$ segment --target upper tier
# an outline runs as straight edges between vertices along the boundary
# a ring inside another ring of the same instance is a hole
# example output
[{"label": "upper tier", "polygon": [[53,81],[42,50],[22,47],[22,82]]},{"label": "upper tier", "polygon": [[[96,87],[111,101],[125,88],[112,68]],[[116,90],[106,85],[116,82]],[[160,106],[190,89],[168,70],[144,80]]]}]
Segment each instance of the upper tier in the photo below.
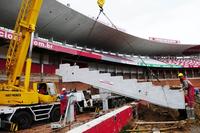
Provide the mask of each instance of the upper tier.
[{"label": "upper tier", "polygon": [[[86,46],[90,48],[103,49],[101,50],[123,53],[127,54],[146,55],[179,55],[191,53],[200,52],[199,45],[189,44],[176,44],[162,43],[139,38],[135,36],[126,33],[104,24],[100,22],[97,22],[94,28],[90,34],[91,29],[94,23],[94,19],[86,16],[60,3],[55,0],[44,0],[37,26],[37,33],[39,33],[39,36],[45,38],[54,38],[54,40],[61,42],[65,41],[71,44],[76,43],[81,46]],[[15,23],[20,4],[20,0],[0,0],[0,16],[4,16],[0,20],[0,26],[6,27],[12,29]]]}]

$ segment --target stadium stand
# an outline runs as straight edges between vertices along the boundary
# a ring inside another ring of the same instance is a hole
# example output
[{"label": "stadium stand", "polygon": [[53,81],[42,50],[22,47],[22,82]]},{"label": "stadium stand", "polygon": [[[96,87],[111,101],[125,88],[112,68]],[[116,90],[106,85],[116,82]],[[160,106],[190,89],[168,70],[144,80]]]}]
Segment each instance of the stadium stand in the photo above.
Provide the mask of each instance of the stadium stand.
[{"label": "stadium stand", "polygon": [[165,63],[170,64],[180,65],[185,68],[195,68],[200,67],[200,59],[198,57],[194,56],[179,57],[171,56],[168,56],[164,57],[154,57],[154,59],[156,59],[160,61]]},{"label": "stadium stand", "polygon": [[[200,76],[200,73],[198,69],[200,66],[200,60],[198,57],[194,56],[174,57],[176,56],[158,56],[152,57],[136,55],[128,55],[126,54],[109,52],[101,50],[94,49],[90,49],[86,47],[78,47],[76,43],[76,45],[65,44],[54,41],[42,38],[37,37],[34,42],[34,46],[33,55],[32,57],[33,61],[31,71],[32,75],[35,75],[37,78],[43,76],[55,76],[55,70],[59,64],[64,63],[70,63],[72,66],[75,62],[81,67],[88,67],[93,70],[98,70],[103,73],[108,71],[111,75],[116,76],[123,76],[126,80],[127,78],[148,79],[156,79],[156,77],[160,79],[167,79],[176,78],[177,72],[184,72],[187,76],[192,78]],[[0,49],[0,73],[5,74],[6,51],[8,49],[5,47],[2,49]],[[3,33],[7,34],[12,35],[12,30],[0,27]],[[5,42],[11,40],[7,36],[3,36],[0,40]],[[51,55],[55,54],[55,56]],[[191,68],[193,69],[186,69]]]},{"label": "stadium stand", "polygon": [[6,61],[5,59],[0,59],[0,74],[4,74],[6,69],[5,67]]},{"label": "stadium stand", "polygon": [[[43,65],[44,69],[43,67],[43,73],[46,74],[51,74],[49,75],[55,74],[55,69],[57,68],[56,65],[49,64],[45,64]],[[37,63],[32,63],[31,69],[31,73],[33,74],[37,74],[41,73],[42,69],[41,71],[41,65]],[[5,59],[1,59],[0,57],[0,74],[5,74],[6,66],[5,68],[6,64],[6,60]],[[23,71],[25,71],[24,69]]]}]

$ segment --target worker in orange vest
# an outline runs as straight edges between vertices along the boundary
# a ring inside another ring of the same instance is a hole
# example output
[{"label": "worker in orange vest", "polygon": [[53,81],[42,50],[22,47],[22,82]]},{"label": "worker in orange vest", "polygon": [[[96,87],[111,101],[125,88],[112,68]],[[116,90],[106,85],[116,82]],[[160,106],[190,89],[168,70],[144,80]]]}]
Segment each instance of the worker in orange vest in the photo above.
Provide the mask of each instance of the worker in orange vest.
[{"label": "worker in orange vest", "polygon": [[185,96],[186,107],[187,115],[188,115],[188,111],[189,111],[189,115],[188,117],[192,118],[193,120],[194,114],[194,108],[195,92],[194,87],[192,83],[187,79],[185,77],[183,74],[184,73],[179,73],[178,76],[182,85],[182,88],[184,92]]}]

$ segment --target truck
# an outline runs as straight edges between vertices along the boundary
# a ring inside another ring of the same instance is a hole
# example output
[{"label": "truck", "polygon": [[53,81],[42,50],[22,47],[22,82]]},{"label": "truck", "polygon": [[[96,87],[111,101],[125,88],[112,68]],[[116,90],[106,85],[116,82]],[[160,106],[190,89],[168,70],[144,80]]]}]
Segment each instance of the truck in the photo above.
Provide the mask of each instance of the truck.
[{"label": "truck", "polygon": [[[54,122],[60,120],[60,102],[57,101],[57,96],[58,96],[56,87],[54,83],[37,82],[30,84],[31,67],[32,61],[31,57],[32,55],[33,39],[37,21],[42,4],[44,0],[22,0],[20,8],[14,28],[13,37],[10,42],[6,58],[6,67],[7,81],[0,83],[0,98],[1,96],[0,105],[0,128],[6,127],[7,128],[9,127],[11,131],[16,131],[19,129],[25,129],[31,127],[32,121],[38,121],[48,119]],[[102,8],[105,0],[98,0],[98,5]],[[22,83],[22,73],[25,66],[25,71],[24,80]]]},{"label": "truck", "polygon": [[[11,131],[15,131],[19,129],[24,129],[30,127],[33,121],[37,121],[46,119],[50,119],[52,121],[58,121],[60,117],[59,102],[57,102],[57,92],[56,87],[54,83],[43,83],[45,82],[37,83],[33,83],[31,87],[30,82],[30,77],[32,60],[31,57],[33,44],[32,43],[35,29],[38,17],[41,7],[43,0],[22,0],[20,10],[16,22],[14,29],[13,38],[10,42],[6,58],[6,69],[7,79],[4,83],[0,83],[0,98],[1,96],[0,105],[0,127],[9,127]],[[24,65],[25,67],[25,76],[24,82],[21,81],[22,73]],[[42,91],[46,93],[41,93]]]},{"label": "truck", "polygon": [[[90,111],[95,111],[98,107],[98,109],[102,109],[103,106],[102,99],[99,93],[95,94],[91,93],[91,90],[79,90],[75,92],[73,92],[73,93],[76,98],[77,108],[77,113],[80,113]],[[123,105],[128,102],[130,101],[128,100],[131,100],[126,97],[118,95],[112,94],[111,93],[108,97],[108,107],[111,108],[119,107]]]}]

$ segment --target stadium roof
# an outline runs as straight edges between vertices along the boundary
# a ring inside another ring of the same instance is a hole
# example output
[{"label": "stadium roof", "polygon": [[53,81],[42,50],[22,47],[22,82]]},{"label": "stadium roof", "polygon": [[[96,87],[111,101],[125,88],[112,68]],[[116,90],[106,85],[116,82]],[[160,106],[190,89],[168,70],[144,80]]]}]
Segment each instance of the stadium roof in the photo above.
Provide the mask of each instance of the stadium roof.
[{"label": "stadium roof", "polygon": [[[54,0],[45,0],[42,7],[37,25],[37,32],[40,37],[47,38],[52,38],[57,41],[66,41],[67,43],[76,44],[79,46],[83,46],[91,48],[119,53],[131,54],[142,55],[179,55],[191,53],[200,53],[200,46],[189,44],[176,44],[162,43],[139,38],[135,36],[131,35],[99,22],[96,23],[93,30],[92,28],[95,22],[93,18],[88,17]],[[20,0],[0,0],[0,15],[1,17],[0,22],[0,26],[13,29],[16,19],[17,15],[20,5]]]}]

